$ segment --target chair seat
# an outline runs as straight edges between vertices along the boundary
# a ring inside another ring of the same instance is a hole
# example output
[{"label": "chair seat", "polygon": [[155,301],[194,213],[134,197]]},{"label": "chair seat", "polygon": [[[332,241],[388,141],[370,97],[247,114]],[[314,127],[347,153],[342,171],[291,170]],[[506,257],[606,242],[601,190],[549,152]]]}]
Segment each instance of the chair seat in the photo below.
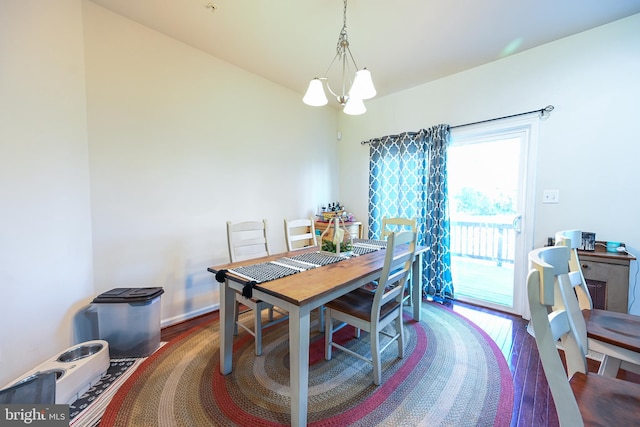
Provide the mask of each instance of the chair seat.
[{"label": "chair seat", "polygon": [[588,337],[593,339],[611,344],[635,352],[640,352],[640,316],[636,316],[604,310],[596,309],[586,309],[581,311],[585,319]]},{"label": "chair seat", "polygon": [[[369,321],[371,316],[371,311],[373,304],[375,293],[363,288],[357,288],[357,289],[338,298],[327,303],[325,307],[349,314],[358,318]],[[381,306],[380,312],[380,318],[383,319],[401,305],[396,301],[391,301]]]},{"label": "chair seat", "polygon": [[619,379],[593,374],[587,374],[576,372],[570,380],[570,384],[579,407],[585,425],[600,426],[621,426],[638,425],[637,412],[628,410],[632,408],[640,408],[640,384],[633,383]]}]

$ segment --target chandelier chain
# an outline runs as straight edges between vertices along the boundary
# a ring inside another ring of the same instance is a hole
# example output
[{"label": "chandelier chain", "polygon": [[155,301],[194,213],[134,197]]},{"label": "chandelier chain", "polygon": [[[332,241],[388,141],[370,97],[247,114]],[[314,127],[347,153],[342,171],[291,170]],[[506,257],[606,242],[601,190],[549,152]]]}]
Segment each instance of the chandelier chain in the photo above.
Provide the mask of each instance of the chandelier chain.
[{"label": "chandelier chain", "polygon": [[343,26],[346,30],[346,22],[347,4],[347,0],[344,0],[343,13]]},{"label": "chandelier chain", "polygon": [[337,54],[342,57],[347,49],[349,44],[348,40],[347,27],[347,0],[344,0],[343,15],[343,26],[340,32],[337,44]]}]

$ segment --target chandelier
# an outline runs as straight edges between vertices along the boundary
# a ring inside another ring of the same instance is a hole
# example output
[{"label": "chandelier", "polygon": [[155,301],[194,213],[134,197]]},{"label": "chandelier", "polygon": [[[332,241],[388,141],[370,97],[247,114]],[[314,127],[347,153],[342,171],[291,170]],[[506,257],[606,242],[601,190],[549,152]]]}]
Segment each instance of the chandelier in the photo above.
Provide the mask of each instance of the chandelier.
[{"label": "chandelier", "polygon": [[[351,51],[349,45],[346,22],[347,0],[344,0],[343,17],[343,26],[339,34],[335,56],[326,71],[324,77],[317,77],[311,80],[303,99],[304,103],[311,106],[325,106],[328,102],[324,87],[334,96],[343,108],[344,113],[351,115],[359,115],[365,113],[366,109],[363,100],[372,98],[377,94],[370,73],[366,68],[359,70]],[[340,91],[336,93],[329,84],[328,73],[336,62],[342,62],[342,79]],[[355,69],[355,74],[352,81],[351,76]]]}]

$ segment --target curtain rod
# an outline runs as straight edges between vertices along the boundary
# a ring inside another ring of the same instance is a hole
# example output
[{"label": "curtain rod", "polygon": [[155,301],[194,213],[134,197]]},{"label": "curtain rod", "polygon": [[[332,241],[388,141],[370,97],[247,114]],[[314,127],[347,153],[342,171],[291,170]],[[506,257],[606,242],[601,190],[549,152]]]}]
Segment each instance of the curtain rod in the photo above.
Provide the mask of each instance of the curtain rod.
[{"label": "curtain rod", "polygon": [[[539,109],[496,118],[489,119],[468,123],[452,126],[449,127],[449,129],[459,128],[479,124],[500,120],[521,116],[530,114],[535,113],[540,113],[542,118],[543,117],[548,114],[555,109],[553,105],[549,105],[545,107],[540,109]],[[378,141],[382,139],[387,137],[396,138],[401,135],[387,135],[389,136],[378,138],[374,138],[368,141],[362,141],[361,145],[367,144],[373,141]],[[418,134],[418,132],[404,132],[409,135],[414,136]]]}]

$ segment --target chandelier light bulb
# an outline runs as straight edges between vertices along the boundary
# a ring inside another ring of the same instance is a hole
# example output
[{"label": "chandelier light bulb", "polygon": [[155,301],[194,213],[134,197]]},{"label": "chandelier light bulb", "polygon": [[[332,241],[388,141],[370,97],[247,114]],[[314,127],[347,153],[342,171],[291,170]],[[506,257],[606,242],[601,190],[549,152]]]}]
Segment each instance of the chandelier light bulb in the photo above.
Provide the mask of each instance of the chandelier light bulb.
[{"label": "chandelier light bulb", "polygon": [[375,97],[377,93],[373,83],[370,71],[365,68],[360,70],[355,73],[355,77],[353,85],[349,94],[360,98],[363,100],[368,99]]},{"label": "chandelier light bulb", "polygon": [[319,78],[315,78],[310,81],[308,88],[303,98],[303,102],[308,105],[313,106],[323,106],[327,104],[328,100],[325,93],[322,82]]},{"label": "chandelier light bulb", "polygon": [[366,108],[362,99],[351,95],[346,103],[343,110],[344,113],[350,115],[360,115],[366,113]]}]

